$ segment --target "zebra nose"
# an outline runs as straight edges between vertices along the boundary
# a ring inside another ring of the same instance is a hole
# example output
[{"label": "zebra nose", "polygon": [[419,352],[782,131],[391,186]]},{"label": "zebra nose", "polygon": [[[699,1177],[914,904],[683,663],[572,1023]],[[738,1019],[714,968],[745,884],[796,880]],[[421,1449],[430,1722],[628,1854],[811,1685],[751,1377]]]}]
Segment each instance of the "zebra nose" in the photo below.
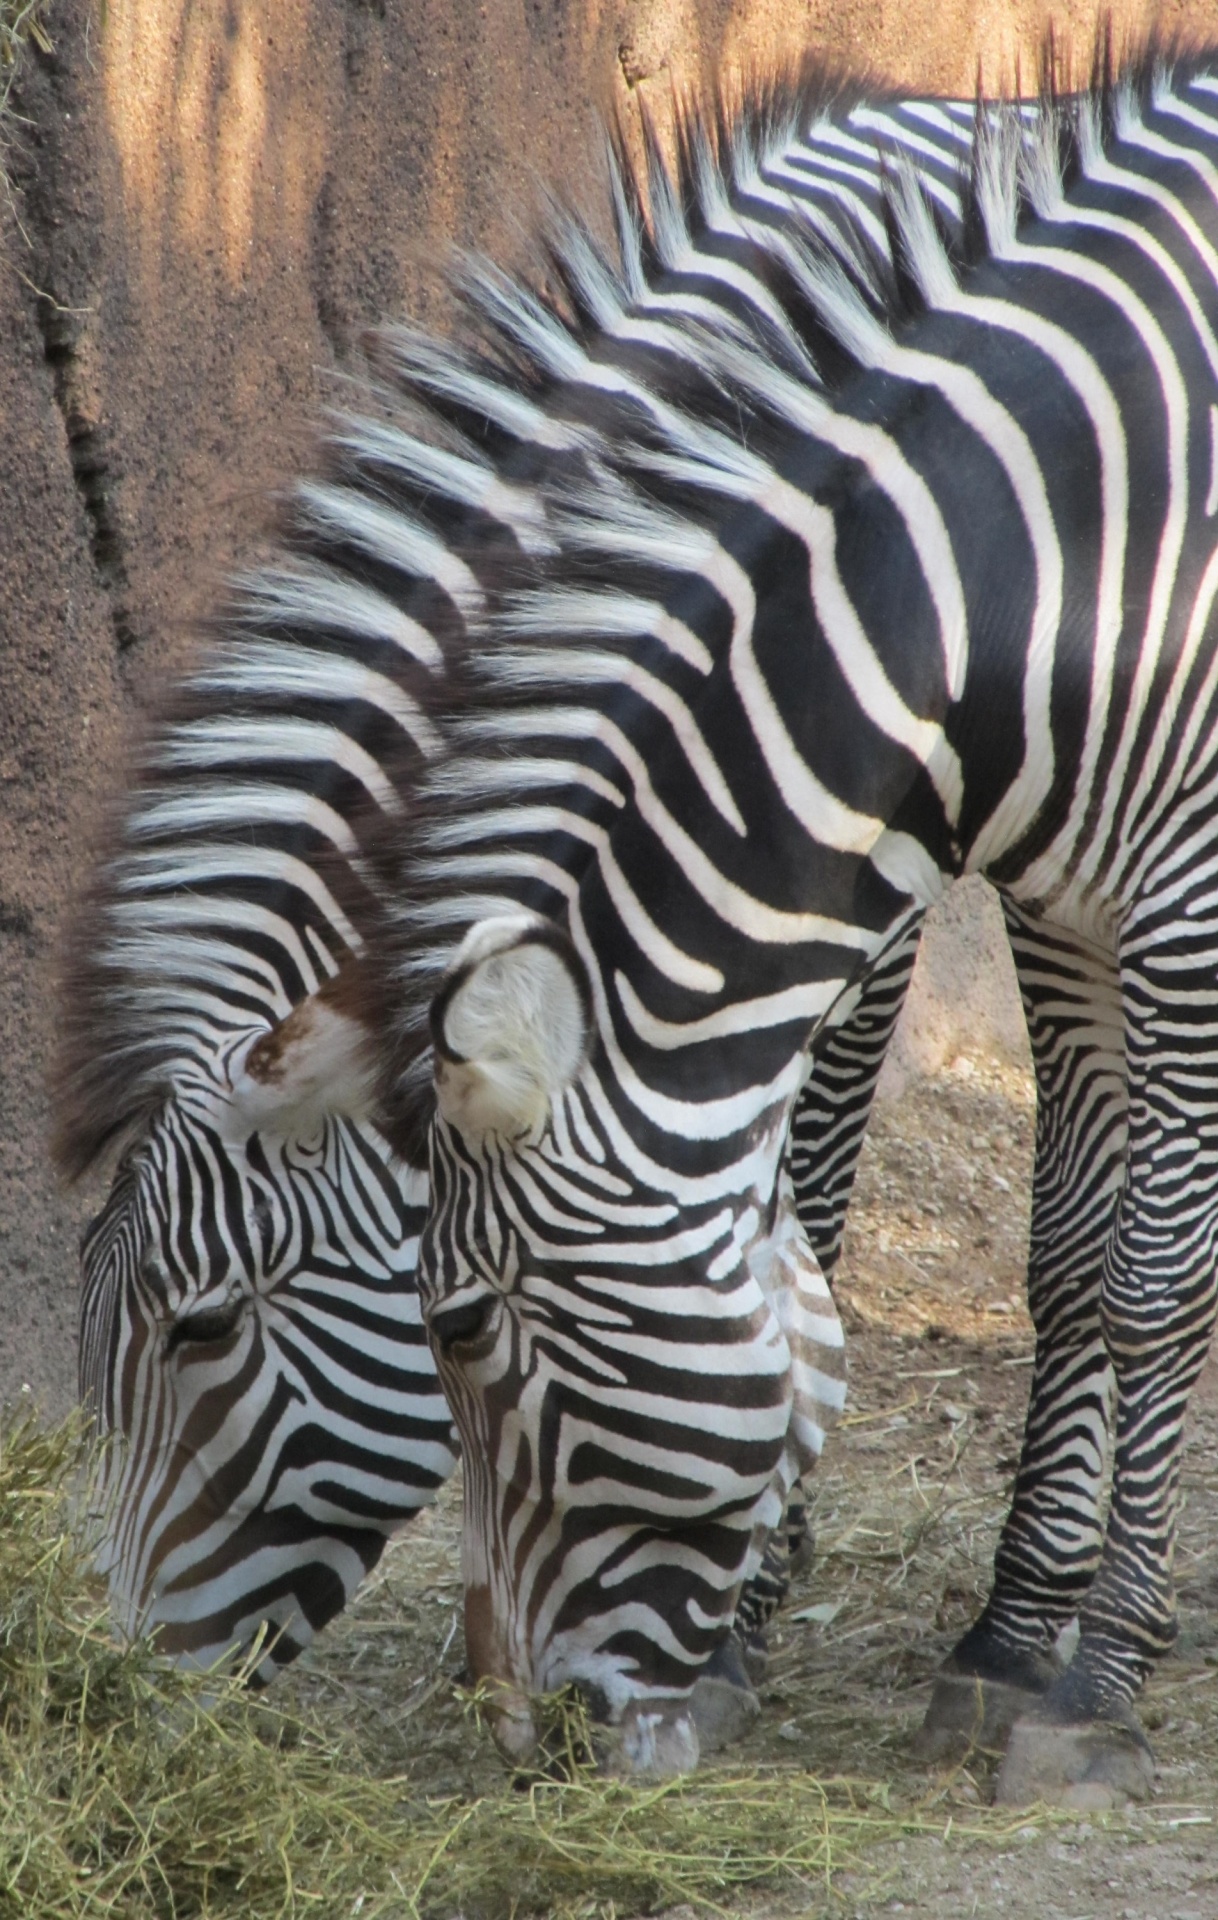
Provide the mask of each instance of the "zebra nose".
[{"label": "zebra nose", "polygon": [[428,1317],[428,1329],[432,1339],[445,1355],[458,1345],[466,1345],[477,1339],[488,1327],[496,1304],[496,1297],[489,1293],[434,1312]]}]

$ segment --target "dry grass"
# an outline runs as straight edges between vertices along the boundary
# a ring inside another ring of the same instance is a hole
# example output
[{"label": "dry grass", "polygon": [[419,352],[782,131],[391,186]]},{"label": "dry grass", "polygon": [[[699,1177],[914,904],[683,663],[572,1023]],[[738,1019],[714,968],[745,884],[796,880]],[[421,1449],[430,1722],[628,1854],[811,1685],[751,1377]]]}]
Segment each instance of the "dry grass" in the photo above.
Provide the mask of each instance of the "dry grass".
[{"label": "dry grass", "polygon": [[[160,1670],[146,1646],[115,1643],[73,1519],[87,1462],[75,1427],[48,1432],[27,1418],[0,1435],[0,1915],[36,1920],[193,1920],[214,1916],[380,1920],[381,1916],[585,1915],[648,1911],[680,1904],[717,1908],[751,1886],[786,1892],[802,1909],[825,1904],[834,1876],[845,1867],[865,1876],[868,1847],[909,1834],[942,1833],[949,1812],[937,1804],[894,1806],[884,1783],[821,1778],[797,1765],[744,1765],[642,1790],[573,1768],[571,1778],[510,1784],[485,1760],[486,1741],[440,1667],[438,1690],[484,1783],[473,1793],[445,1783],[445,1753],[428,1742],[425,1711],[410,1715],[411,1686],[396,1699],[414,1740],[410,1775],[385,1769],[360,1708],[370,1680],[360,1649],[379,1642],[374,1620],[356,1618],[315,1655],[313,1707],[285,1687],[274,1706],[244,1693],[236,1681]],[[1002,1839],[1024,1822],[984,1818],[968,1831]],[[566,1746],[582,1750],[586,1735],[561,1706]],[[338,1676],[327,1707],[316,1675]]]}]

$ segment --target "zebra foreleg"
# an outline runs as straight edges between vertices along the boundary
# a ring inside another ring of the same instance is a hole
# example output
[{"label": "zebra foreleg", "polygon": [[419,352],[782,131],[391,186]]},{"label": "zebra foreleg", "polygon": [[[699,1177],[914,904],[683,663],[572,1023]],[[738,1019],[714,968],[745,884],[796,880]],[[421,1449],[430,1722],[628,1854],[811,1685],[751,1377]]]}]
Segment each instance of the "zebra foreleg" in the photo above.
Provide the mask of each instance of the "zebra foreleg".
[{"label": "zebra foreleg", "polygon": [[1110,954],[1028,919],[1011,903],[1003,903],[1030,1036],[1037,1086],[1036,1144],[1027,1297],[1037,1336],[1034,1369],[1012,1507],[997,1547],[992,1594],[980,1618],[958,1642],[940,1675],[914,1751],[935,1763],[958,1760],[972,1745],[994,1752],[1004,1747],[1013,1722],[1053,1686],[1061,1669],[1052,1649],[1061,1628],[1080,1610],[1099,1562],[1102,1540],[1099,1512],[1107,1460],[1110,1373],[1100,1325],[1100,1292],[1104,1253],[1121,1186],[1126,1145],[1126,1099],[1122,1008],[1117,972]]},{"label": "zebra foreleg", "polygon": [[[810,1072],[793,1115],[787,1159],[800,1222],[823,1275],[830,1279],[839,1259],[845,1218],[875,1089],[907,992],[917,954],[924,916],[907,921],[867,974],[848,1019],[825,1029],[813,1052]],[[767,1629],[787,1596],[792,1577],[811,1553],[807,1497],[798,1481],[789,1494],[784,1523],[771,1536],[758,1571],[743,1587],[724,1661],[733,1684],[760,1683],[767,1669]]]}]

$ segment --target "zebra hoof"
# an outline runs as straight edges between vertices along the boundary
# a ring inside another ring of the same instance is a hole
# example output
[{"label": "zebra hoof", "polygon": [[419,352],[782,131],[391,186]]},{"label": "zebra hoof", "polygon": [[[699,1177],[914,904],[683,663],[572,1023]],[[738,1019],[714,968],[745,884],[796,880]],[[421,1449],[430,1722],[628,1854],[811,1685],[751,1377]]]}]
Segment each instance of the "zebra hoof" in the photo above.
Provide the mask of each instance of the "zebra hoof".
[{"label": "zebra hoof", "polygon": [[517,1689],[503,1686],[487,1719],[493,1740],[502,1759],[512,1768],[527,1768],[534,1762],[539,1748],[538,1729],[528,1697]]},{"label": "zebra hoof", "polygon": [[1065,1726],[1031,1716],[1015,1723],[996,1782],[995,1804],[1021,1807],[1038,1800],[1080,1811],[1101,1811],[1147,1800],[1154,1782],[1155,1764],[1152,1751],[1130,1715],[1130,1725],[1099,1722]]},{"label": "zebra hoof", "polygon": [[702,1752],[715,1752],[746,1736],[760,1714],[760,1702],[751,1684],[740,1643],[730,1635],[716,1650],[693,1688],[690,1705]]},{"label": "zebra hoof", "polygon": [[1042,1696],[1037,1692],[998,1681],[956,1673],[942,1673],[937,1677],[925,1718],[912,1744],[913,1757],[922,1763],[941,1766],[957,1765],[973,1750],[997,1754],[1004,1749],[1013,1726],[1021,1717],[1032,1712]]}]

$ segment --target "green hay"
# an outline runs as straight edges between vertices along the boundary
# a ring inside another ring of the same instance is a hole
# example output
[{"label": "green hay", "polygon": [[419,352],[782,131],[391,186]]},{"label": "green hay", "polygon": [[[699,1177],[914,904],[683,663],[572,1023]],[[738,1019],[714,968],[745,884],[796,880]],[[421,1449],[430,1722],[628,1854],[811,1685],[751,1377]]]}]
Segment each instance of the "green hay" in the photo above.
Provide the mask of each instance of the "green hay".
[{"label": "green hay", "polygon": [[[146,1645],[116,1642],[74,1518],[89,1465],[77,1423],[47,1432],[29,1419],[0,1428],[0,1920],[202,1920],[211,1915],[253,1920],[398,1920],[507,1920],[513,1915],[635,1913],[681,1904],[717,1907],[744,1888],[762,1885],[798,1893],[801,1908],[826,1895],[836,1871],[859,1868],[869,1843],[919,1832],[944,1832],[943,1810],[893,1814],[881,1790],[786,1770],[716,1773],[642,1789],[592,1775],[578,1763],[589,1732],[566,1702],[548,1703],[553,1722],[549,1751],[565,1757],[570,1779],[542,1779],[469,1800],[428,1800],[405,1779],[376,1777],[334,1717],[290,1715],[243,1691],[238,1680],[163,1669]],[[1027,1819],[981,1817],[963,1831],[1002,1841]]]}]

